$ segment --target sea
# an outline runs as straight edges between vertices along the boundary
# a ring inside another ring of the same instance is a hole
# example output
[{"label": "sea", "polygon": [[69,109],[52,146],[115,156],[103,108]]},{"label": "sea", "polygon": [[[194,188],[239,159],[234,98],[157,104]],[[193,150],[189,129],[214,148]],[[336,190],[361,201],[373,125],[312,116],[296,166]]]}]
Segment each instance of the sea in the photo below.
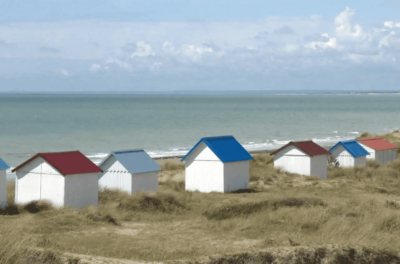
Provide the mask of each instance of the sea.
[{"label": "sea", "polygon": [[[400,129],[400,93],[361,92],[333,92],[327,93],[310,92],[306,93],[268,93],[176,94],[172,93],[156,94],[16,94],[6,93],[0,94],[0,157],[13,168],[38,152],[47,152],[79,150],[95,163],[99,163],[110,151],[126,149],[145,149],[150,156],[156,158],[180,156],[185,154],[203,137],[225,135],[233,135],[248,151],[270,150],[278,148],[292,140],[312,140],[323,146],[329,146],[340,140],[355,138],[363,132],[378,133],[386,133]],[[8,181],[15,178],[8,170]]]}]

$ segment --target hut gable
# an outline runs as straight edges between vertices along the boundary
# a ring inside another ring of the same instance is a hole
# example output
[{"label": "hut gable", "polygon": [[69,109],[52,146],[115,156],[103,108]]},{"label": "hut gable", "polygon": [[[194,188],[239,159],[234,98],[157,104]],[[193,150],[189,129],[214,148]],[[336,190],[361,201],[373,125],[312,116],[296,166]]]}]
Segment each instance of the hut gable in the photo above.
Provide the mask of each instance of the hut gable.
[{"label": "hut gable", "polygon": [[0,157],[0,170],[6,170],[10,168]]},{"label": "hut gable", "polygon": [[294,142],[292,141],[287,144],[279,149],[271,153],[271,155],[275,155],[282,151],[292,151],[294,156],[295,155],[296,155],[294,150],[293,152],[293,147],[294,147],[299,150],[306,155],[311,157],[315,156],[324,155],[328,155],[331,153],[312,141],[304,141]]},{"label": "hut gable", "polygon": [[[115,151],[110,153],[99,165],[101,167],[107,163],[111,163],[118,162],[131,174],[148,172],[159,171],[162,169],[144,150],[122,150],[120,151]],[[111,158],[112,156],[115,160]]]},{"label": "hut gable", "polygon": [[[48,163],[53,168],[57,170],[63,176],[76,174],[97,173],[103,171],[79,151],[72,151],[70,152],[41,153],[37,154],[12,170],[14,172],[23,169],[25,171],[29,171],[34,172],[36,167],[31,167],[37,164],[37,170],[40,164],[31,163],[38,158],[42,159]],[[44,168],[50,170],[50,167],[44,165]],[[28,165],[31,168],[23,168]],[[43,171],[43,166],[39,168]]]},{"label": "hut gable", "polygon": [[341,141],[339,142],[329,150],[331,152],[339,146],[341,146],[354,158],[356,158],[369,155],[369,152],[364,149],[356,140],[347,140],[345,141]]},{"label": "hut gable", "polygon": [[187,156],[187,160],[194,160],[199,161],[203,160],[216,161],[220,161],[220,160],[210,148],[203,142],[202,142]]},{"label": "hut gable", "polygon": [[375,150],[379,150],[377,151],[384,150],[395,149],[399,148],[395,145],[391,143],[380,137],[375,137],[373,138],[369,138],[357,139],[357,141]]},{"label": "hut gable", "polygon": [[[200,154],[207,156],[208,160],[215,160],[215,156],[223,163],[233,162],[244,161],[252,160],[253,158],[243,147],[233,136],[220,136],[216,137],[204,137],[183,157],[181,161],[186,160],[192,154]],[[204,147],[207,146],[216,156],[211,155],[207,151],[203,151],[207,148]],[[199,147],[200,147],[200,151],[194,151]]]}]

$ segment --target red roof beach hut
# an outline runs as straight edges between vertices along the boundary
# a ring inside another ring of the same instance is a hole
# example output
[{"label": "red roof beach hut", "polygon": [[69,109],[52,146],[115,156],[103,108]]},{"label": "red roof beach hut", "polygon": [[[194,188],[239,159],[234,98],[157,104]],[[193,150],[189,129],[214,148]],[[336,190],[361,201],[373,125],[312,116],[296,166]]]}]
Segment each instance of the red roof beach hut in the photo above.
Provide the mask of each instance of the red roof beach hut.
[{"label": "red roof beach hut", "polygon": [[98,206],[98,173],[103,171],[79,151],[72,151],[70,152],[39,153],[34,156],[12,170],[16,173],[15,196],[15,201],[20,204],[38,200],[48,200],[57,206],[68,206],[80,209],[86,206]]},{"label": "red roof beach hut", "polygon": [[372,137],[374,138],[369,138],[357,139],[357,140],[361,145],[363,148],[367,150],[370,154],[367,158],[376,160],[382,164],[384,164],[393,161],[397,159],[397,151],[398,147],[395,145],[391,143],[380,137]]}]

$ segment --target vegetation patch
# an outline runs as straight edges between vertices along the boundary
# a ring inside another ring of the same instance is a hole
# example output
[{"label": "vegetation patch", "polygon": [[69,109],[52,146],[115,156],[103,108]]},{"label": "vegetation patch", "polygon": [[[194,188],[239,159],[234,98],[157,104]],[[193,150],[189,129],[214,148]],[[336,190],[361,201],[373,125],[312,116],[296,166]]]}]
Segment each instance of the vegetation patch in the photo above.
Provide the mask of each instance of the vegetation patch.
[{"label": "vegetation patch", "polygon": [[273,251],[254,253],[244,253],[216,258],[213,258],[205,263],[212,264],[229,264],[233,263],[238,264],[263,264],[276,263],[287,264],[291,263],[318,264],[322,263],[343,264],[343,263],[350,264],[354,264],[371,263],[375,264],[382,263],[400,263],[400,257],[396,252],[382,251],[365,248],[360,249],[354,248],[337,248],[320,247],[316,248],[296,248],[292,251],[282,255],[279,251]]},{"label": "vegetation patch", "polygon": [[175,195],[167,193],[157,193],[153,195],[146,193],[140,193],[135,195],[130,196],[120,202],[117,208],[127,210],[141,212],[160,212],[164,213],[175,212],[186,208],[185,204],[179,200]]},{"label": "vegetation patch", "polygon": [[224,205],[204,211],[203,215],[209,220],[223,220],[232,218],[237,217],[246,216],[260,211],[269,208],[275,210],[282,207],[306,207],[321,206],[325,206],[325,203],[321,199],[313,198],[298,198],[293,197],[289,198],[286,198],[274,200],[267,200],[259,202],[253,203],[248,203],[232,205]]},{"label": "vegetation patch", "polygon": [[185,192],[185,182],[183,181],[178,181],[168,180],[164,182],[159,182],[160,185],[163,185],[170,189],[175,191],[178,192]]},{"label": "vegetation patch", "polygon": [[20,212],[18,206],[14,205],[10,205],[5,208],[4,209],[0,208],[0,215],[16,215],[20,214]]},{"label": "vegetation patch", "polygon": [[47,211],[53,209],[51,202],[45,200],[42,200],[38,201],[33,201],[24,205],[23,205],[22,209],[30,213],[35,214],[40,212]]},{"label": "vegetation patch", "polygon": [[380,223],[378,227],[378,230],[381,231],[385,231],[389,232],[398,231],[400,230],[400,215],[396,215],[398,214],[394,215],[391,215],[384,218]]}]

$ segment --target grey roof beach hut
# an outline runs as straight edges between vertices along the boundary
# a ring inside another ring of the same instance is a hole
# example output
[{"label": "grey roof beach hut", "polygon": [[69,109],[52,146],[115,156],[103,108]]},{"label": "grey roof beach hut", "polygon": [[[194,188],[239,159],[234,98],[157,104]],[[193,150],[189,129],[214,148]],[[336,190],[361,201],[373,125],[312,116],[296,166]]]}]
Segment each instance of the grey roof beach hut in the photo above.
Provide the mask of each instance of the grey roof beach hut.
[{"label": "grey roof beach hut", "polygon": [[6,179],[6,170],[10,168],[0,157],[0,208],[4,208],[7,204],[7,191],[6,184],[7,186]]},{"label": "grey roof beach hut", "polygon": [[120,190],[131,194],[140,191],[158,191],[158,173],[161,169],[159,165],[142,149],[135,149],[133,150],[128,150],[114,151],[108,154],[99,165],[99,166],[104,172],[99,174],[99,190],[110,189]]}]

